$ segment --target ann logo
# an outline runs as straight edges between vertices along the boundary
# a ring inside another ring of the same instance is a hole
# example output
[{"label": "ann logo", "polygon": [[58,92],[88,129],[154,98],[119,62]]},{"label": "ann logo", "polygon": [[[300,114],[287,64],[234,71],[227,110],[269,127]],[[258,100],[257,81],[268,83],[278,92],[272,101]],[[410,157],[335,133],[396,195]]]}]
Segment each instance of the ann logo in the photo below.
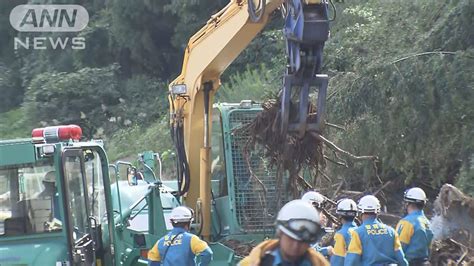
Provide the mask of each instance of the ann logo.
[{"label": "ann logo", "polygon": [[[83,7],[79,5],[18,5],[10,13],[10,22],[13,28],[20,32],[78,32],[84,29],[88,25],[89,17],[87,10]],[[14,50],[21,48],[39,50],[50,48],[54,49],[70,47],[73,49],[85,49],[85,41],[83,37],[44,37],[35,35],[34,37],[27,36],[22,38],[18,37],[14,37]]]},{"label": "ann logo", "polygon": [[33,28],[45,28],[45,26],[52,28],[63,28],[63,22],[66,22],[68,28],[73,28],[77,17],[77,9],[72,10],[72,14],[68,14],[68,10],[64,9],[58,10],[60,9],[55,9],[53,14],[49,13],[48,9],[44,9],[41,11],[41,15],[38,22],[37,14],[34,9],[29,9],[22,20],[20,24],[20,28],[23,28],[31,26]]},{"label": "ann logo", "polygon": [[87,10],[83,7],[79,5],[18,5],[10,12],[10,23],[15,29],[21,32],[77,32],[82,30],[87,26],[89,18]]}]

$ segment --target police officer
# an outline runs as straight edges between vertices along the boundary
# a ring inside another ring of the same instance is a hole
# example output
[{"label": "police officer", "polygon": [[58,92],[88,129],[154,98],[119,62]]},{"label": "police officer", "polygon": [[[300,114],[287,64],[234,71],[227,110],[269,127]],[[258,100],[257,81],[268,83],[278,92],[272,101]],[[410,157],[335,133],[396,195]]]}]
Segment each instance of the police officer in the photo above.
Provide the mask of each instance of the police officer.
[{"label": "police officer", "polygon": [[431,230],[429,221],[424,214],[423,209],[427,201],[427,198],[425,193],[421,188],[415,187],[404,192],[405,210],[408,215],[398,222],[397,231],[400,237],[402,247],[410,266],[426,265],[430,265],[428,261],[429,255],[429,249],[433,238],[433,234]]},{"label": "police officer", "polygon": [[327,224],[327,217],[323,214],[321,212],[325,202],[327,201],[326,197],[318,192],[314,191],[308,191],[300,198],[305,201],[306,201],[312,205],[320,214],[320,223],[323,227],[328,225]]},{"label": "police officer", "polygon": [[[319,213],[320,220],[320,224],[322,227],[326,227],[328,223],[328,220],[326,216],[322,213],[322,209],[324,208],[324,203],[328,200],[325,196],[318,192],[314,191],[308,191],[300,198],[305,201],[306,201],[312,205]],[[313,245],[312,243],[312,248],[326,257],[330,257],[332,254],[332,248],[331,246],[327,247],[321,247],[318,243],[314,243]]]},{"label": "police officer", "polygon": [[328,261],[320,254],[310,247],[310,243],[316,242],[320,236],[324,233],[319,223],[319,212],[304,200],[293,200],[284,205],[279,212],[276,221],[278,239],[268,240],[261,243],[252,250],[248,257],[244,258],[239,264],[241,266],[265,266],[280,265],[303,266],[313,266],[320,265],[324,266],[329,265]]},{"label": "police officer", "polygon": [[199,239],[199,237],[188,232],[193,218],[192,210],[183,206],[179,206],[172,210],[170,219],[173,226],[172,230],[158,241],[148,253],[149,266],[191,265],[192,266],[196,265],[195,258],[199,256],[200,262],[198,265],[205,266],[209,264],[212,259],[212,252],[207,243]]},{"label": "police officer", "polygon": [[58,219],[57,223],[60,223],[61,217],[60,218],[59,205],[59,195],[56,188],[55,184],[56,180],[56,173],[54,170],[52,171],[47,172],[42,181],[43,187],[44,185],[44,190],[37,195],[36,198],[41,199],[50,199],[52,202],[51,206],[52,214],[52,218]]},{"label": "police officer", "polygon": [[324,253],[325,248],[331,256],[330,260],[331,266],[340,266],[344,265],[344,261],[346,254],[350,241],[350,237],[349,230],[351,230],[357,226],[354,220],[357,215],[357,204],[353,200],[345,198],[338,201],[336,209],[336,214],[339,215],[342,225],[339,231],[338,230],[334,236],[334,247],[322,248],[321,252]]},{"label": "police officer", "polygon": [[322,208],[323,205],[326,200],[326,197],[320,193],[315,191],[307,191],[301,198],[301,199],[310,203],[316,208],[318,209]]},{"label": "police officer", "polygon": [[404,266],[408,265],[403,252],[398,236],[393,228],[380,222],[377,217],[381,207],[379,200],[374,196],[368,195],[360,198],[358,205],[358,210],[361,214],[362,224],[358,227],[350,231],[351,238],[346,257],[345,258],[344,265],[348,266],[353,265],[385,265],[395,263]]},{"label": "police officer", "polygon": [[47,172],[42,181],[43,187],[44,185],[44,190],[36,196],[38,197],[36,198],[52,198],[55,196],[56,192],[56,188],[55,184],[56,178],[56,172],[54,171],[50,171],[48,172]]}]

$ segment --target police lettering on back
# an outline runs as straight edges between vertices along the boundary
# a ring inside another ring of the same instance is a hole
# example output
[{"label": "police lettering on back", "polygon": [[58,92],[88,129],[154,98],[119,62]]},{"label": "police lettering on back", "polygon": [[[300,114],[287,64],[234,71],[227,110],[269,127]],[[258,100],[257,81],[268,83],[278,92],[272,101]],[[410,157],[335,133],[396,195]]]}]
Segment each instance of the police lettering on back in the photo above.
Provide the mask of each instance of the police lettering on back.
[{"label": "police lettering on back", "polygon": [[170,246],[181,245],[182,243],[182,235],[165,235],[164,237],[164,241],[163,245],[166,246]]},{"label": "police lettering on back", "polygon": [[388,234],[388,232],[387,228],[385,224],[379,224],[381,225],[375,224],[373,225],[367,225],[365,226],[367,233],[367,234],[372,235],[384,235]]},{"label": "police lettering on back", "polygon": [[197,236],[188,232],[193,220],[193,210],[184,206],[179,206],[172,210],[170,219],[173,226],[172,230],[164,236],[160,238],[148,253],[148,266],[161,266],[184,265],[195,266],[193,265],[207,266],[212,260],[213,253],[205,241],[202,240]]}]

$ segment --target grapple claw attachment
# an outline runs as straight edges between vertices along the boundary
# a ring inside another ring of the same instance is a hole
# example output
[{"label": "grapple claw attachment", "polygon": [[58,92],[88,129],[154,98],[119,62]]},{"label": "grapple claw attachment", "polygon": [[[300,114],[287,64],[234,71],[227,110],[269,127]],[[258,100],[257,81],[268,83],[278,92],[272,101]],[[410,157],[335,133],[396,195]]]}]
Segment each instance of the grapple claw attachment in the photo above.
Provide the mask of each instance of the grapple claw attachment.
[{"label": "grapple claw attachment", "polygon": [[[325,123],[326,103],[326,99],[328,83],[328,76],[325,74],[318,74],[311,78],[303,80],[295,77],[294,75],[284,75],[284,84],[281,95],[281,109],[280,113],[281,117],[281,124],[280,128],[281,134],[286,134],[289,132],[295,132],[298,137],[301,138],[309,131],[321,132],[323,130]],[[317,91],[316,113],[313,117],[310,113],[310,93],[312,89]],[[291,101],[295,98],[298,92],[298,101]]]},{"label": "grapple claw attachment", "polygon": [[[324,45],[329,36],[328,1],[315,1],[287,0],[288,11],[286,12],[284,33],[285,35],[288,60],[287,72],[284,78],[283,88],[280,95],[281,104],[280,117],[280,134],[285,135],[289,132],[296,132],[297,137],[301,138],[309,131],[321,132],[324,126],[326,98],[328,83],[328,76],[320,73],[322,66],[323,53]],[[317,103],[310,105],[310,95],[313,90],[317,90]],[[316,114],[311,110],[314,105],[316,106]]]}]

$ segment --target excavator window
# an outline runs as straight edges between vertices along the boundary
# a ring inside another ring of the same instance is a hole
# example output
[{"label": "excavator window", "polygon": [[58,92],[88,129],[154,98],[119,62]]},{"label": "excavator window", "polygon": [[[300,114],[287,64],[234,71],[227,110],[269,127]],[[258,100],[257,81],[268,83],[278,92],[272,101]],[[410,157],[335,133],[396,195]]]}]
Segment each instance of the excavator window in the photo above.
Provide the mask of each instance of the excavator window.
[{"label": "excavator window", "polygon": [[89,203],[92,216],[100,221],[104,218],[106,212],[105,199],[103,180],[103,174],[101,160],[100,156],[96,151],[92,150],[88,149],[84,151],[85,169],[85,173],[89,199],[88,202]]},{"label": "excavator window", "polygon": [[59,198],[57,188],[55,184],[56,178],[52,160],[43,160],[34,164],[18,165],[8,166],[0,170],[0,237],[5,236],[15,236],[57,231],[62,230],[61,217],[59,210]]},{"label": "excavator window", "polygon": [[222,128],[221,115],[219,109],[214,109],[212,117],[212,133],[211,150],[212,158],[211,169],[212,191],[215,197],[220,197],[228,195],[227,183],[226,164],[224,155],[223,132]]},{"label": "excavator window", "polygon": [[80,156],[65,156],[63,160],[64,167],[65,179],[67,186],[67,193],[68,199],[67,204],[71,214],[71,221],[73,234],[72,235],[73,240],[77,241],[87,234],[88,228],[88,219],[89,209],[86,203],[86,195],[88,195],[85,182],[84,181],[83,174],[81,166],[82,162]]}]

